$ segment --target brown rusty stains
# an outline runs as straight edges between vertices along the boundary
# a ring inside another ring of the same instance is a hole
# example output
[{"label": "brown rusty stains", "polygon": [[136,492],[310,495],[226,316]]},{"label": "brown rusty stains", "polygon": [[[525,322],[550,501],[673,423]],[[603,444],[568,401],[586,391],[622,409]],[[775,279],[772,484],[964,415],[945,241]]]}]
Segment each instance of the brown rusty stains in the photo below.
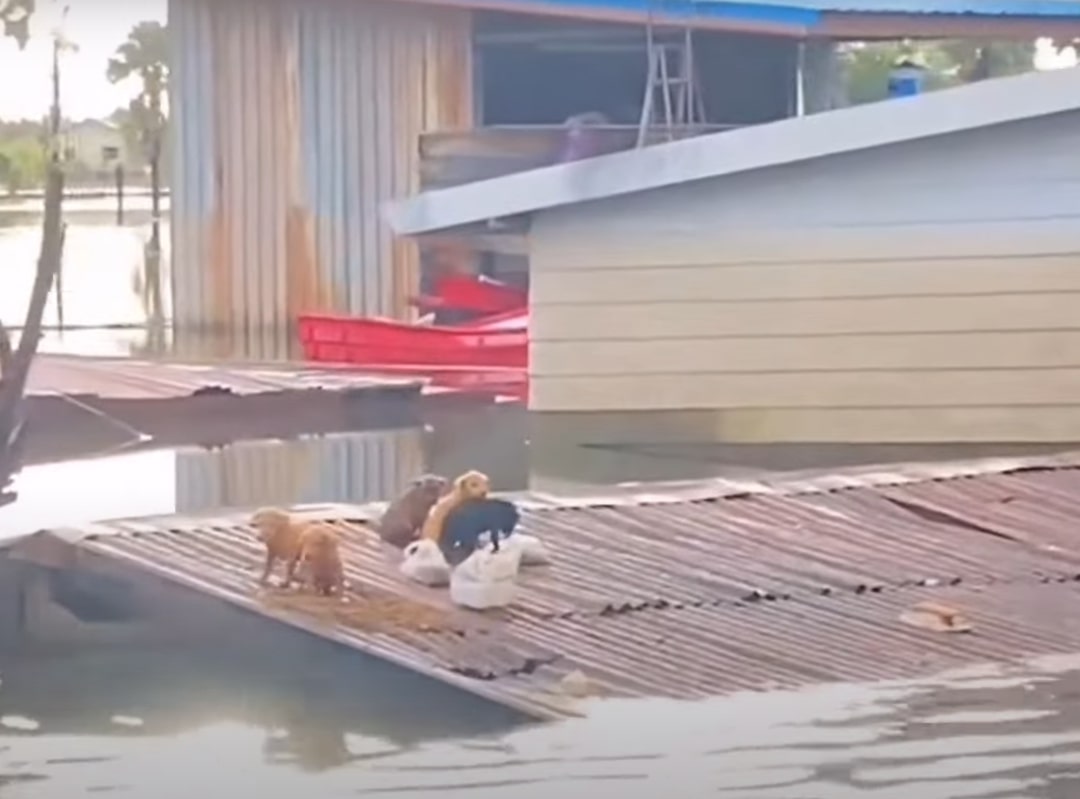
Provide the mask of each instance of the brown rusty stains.
[{"label": "brown rusty stains", "polygon": [[287,304],[289,316],[293,318],[300,314],[305,313],[334,310],[328,288],[322,284],[315,254],[315,243],[310,214],[302,207],[293,206],[288,209],[285,223]]}]

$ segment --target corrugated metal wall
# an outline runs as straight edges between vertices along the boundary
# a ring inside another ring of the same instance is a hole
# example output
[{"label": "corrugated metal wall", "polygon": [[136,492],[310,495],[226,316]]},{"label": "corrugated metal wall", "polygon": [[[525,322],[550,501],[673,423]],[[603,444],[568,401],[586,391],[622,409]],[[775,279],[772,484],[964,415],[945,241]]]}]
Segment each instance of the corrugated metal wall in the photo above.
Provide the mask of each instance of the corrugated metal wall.
[{"label": "corrugated metal wall", "polygon": [[[172,94],[175,136],[172,201],[174,315],[180,329],[223,329],[248,339],[248,356],[274,355],[259,349],[282,349],[288,326],[300,312],[312,310],[404,316],[418,276],[416,243],[395,239],[381,217],[382,202],[414,192],[418,182],[418,137],[422,131],[472,125],[471,19],[465,11],[355,0],[169,0],[173,41]],[[265,329],[282,331],[268,339]]]},{"label": "corrugated metal wall", "polygon": [[260,441],[239,443],[222,450],[178,452],[176,456],[176,507],[178,513],[195,512],[222,507],[247,507],[317,502],[362,502],[379,501],[398,495],[408,481],[424,471],[423,432],[418,429],[282,441]]}]

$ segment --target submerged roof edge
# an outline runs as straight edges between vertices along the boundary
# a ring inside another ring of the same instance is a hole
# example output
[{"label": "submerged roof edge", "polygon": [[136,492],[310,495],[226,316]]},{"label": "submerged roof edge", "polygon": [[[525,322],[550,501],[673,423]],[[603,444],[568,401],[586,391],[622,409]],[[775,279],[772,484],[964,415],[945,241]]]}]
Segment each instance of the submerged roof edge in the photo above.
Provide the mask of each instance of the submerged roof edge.
[{"label": "submerged roof edge", "polygon": [[900,100],[884,101],[646,147],[427,192],[383,206],[384,217],[398,235],[418,235],[496,219],[679,185],[689,182],[758,170],[835,155],[1080,109],[1080,67],[987,81]]}]

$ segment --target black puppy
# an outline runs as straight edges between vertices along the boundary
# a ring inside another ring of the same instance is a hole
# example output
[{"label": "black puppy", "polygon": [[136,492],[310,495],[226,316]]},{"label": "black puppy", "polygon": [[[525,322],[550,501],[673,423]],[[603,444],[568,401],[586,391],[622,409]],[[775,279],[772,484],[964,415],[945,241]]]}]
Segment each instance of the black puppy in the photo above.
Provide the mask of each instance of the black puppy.
[{"label": "black puppy", "polygon": [[476,550],[481,536],[486,533],[490,534],[494,551],[498,551],[500,538],[505,538],[512,534],[520,519],[520,514],[514,503],[501,499],[483,498],[466,501],[447,515],[439,543],[444,556],[449,564],[458,566]]}]

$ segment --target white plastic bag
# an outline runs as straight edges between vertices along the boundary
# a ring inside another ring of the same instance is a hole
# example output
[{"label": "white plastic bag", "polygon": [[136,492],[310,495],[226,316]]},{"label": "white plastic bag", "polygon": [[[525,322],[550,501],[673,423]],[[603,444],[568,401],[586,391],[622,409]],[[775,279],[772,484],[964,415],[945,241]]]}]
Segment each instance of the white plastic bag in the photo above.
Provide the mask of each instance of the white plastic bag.
[{"label": "white plastic bag", "polygon": [[520,553],[521,565],[526,567],[548,565],[552,562],[547,548],[541,540],[533,536],[516,533],[500,542],[500,547],[507,547]]},{"label": "white plastic bag", "polygon": [[411,543],[404,548],[405,559],[400,566],[400,572],[410,580],[429,586],[445,586],[450,580],[450,568],[438,545],[434,541],[423,539]]},{"label": "white plastic bag", "polygon": [[450,597],[453,604],[476,610],[509,606],[516,596],[517,578],[521,562],[521,549],[501,547],[496,553],[486,549],[477,550],[453,570],[450,579]]}]

